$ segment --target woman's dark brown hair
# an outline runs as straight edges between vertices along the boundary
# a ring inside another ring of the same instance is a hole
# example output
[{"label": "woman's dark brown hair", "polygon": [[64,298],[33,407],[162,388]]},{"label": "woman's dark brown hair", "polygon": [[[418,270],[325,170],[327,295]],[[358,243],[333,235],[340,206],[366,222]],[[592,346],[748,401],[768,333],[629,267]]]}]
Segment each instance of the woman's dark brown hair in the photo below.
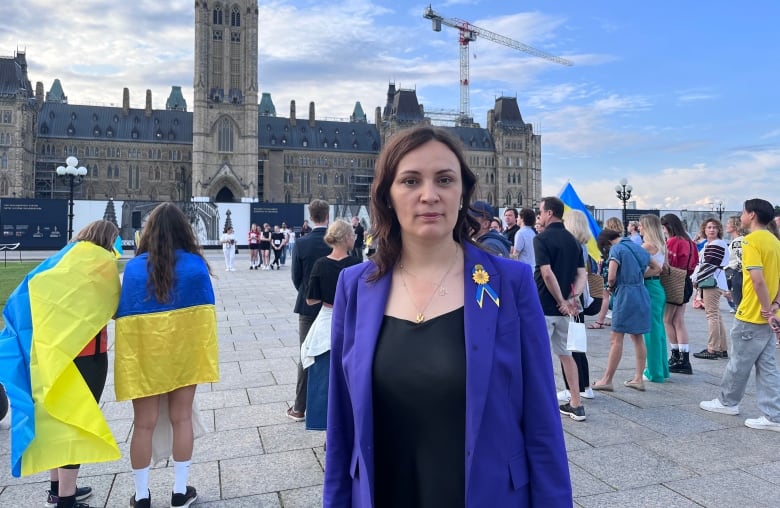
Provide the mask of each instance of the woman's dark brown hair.
[{"label": "woman's dark brown hair", "polygon": [[662,216],[661,221],[662,226],[666,227],[667,232],[670,238],[675,237],[681,238],[687,240],[691,240],[685,229],[681,221],[677,215],[670,213]]},{"label": "woman's dark brown hair", "polygon": [[118,227],[111,222],[104,220],[98,220],[89,224],[79,231],[73,241],[88,241],[109,251],[113,252],[116,239],[119,234]]},{"label": "woman's dark brown hair", "polygon": [[200,256],[211,272],[191,225],[184,214],[175,204],[169,202],[158,205],[149,215],[139,242],[137,255],[148,253],[147,267],[148,273],[148,280],[147,287],[150,295],[154,296],[159,302],[168,302],[170,298],[170,293],[175,281],[176,250],[179,249]]},{"label": "woman's dark brown hair", "polygon": [[390,270],[400,257],[402,247],[401,228],[395,212],[390,206],[390,192],[400,161],[410,152],[429,142],[436,141],[445,144],[458,159],[462,183],[462,207],[459,211],[453,233],[453,239],[460,244],[468,242],[473,243],[470,237],[470,231],[479,229],[479,224],[467,212],[477,182],[476,177],[467,164],[462,149],[461,142],[442,129],[429,126],[423,126],[404,130],[395,135],[382,150],[376,163],[371,193],[372,198],[370,205],[374,244],[378,250],[371,258],[377,268],[368,278],[369,282],[377,280]]}]

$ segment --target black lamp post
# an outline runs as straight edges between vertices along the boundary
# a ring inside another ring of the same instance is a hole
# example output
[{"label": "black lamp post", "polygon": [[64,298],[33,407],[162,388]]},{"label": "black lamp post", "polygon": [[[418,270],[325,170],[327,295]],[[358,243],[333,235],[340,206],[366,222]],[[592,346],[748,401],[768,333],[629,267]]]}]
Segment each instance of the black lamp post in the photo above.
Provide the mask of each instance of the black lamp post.
[{"label": "black lamp post", "polygon": [[719,221],[722,222],[722,216],[725,209],[723,201],[718,201],[716,209],[717,213],[718,213]]},{"label": "black lamp post", "polygon": [[87,170],[84,166],[78,167],[78,159],[74,156],[69,156],[66,160],[67,166],[60,166],[56,168],[56,173],[61,176],[67,176],[69,181],[69,201],[68,224],[68,241],[72,240],[73,230],[73,220],[74,214],[73,210],[74,202],[74,185],[81,183],[81,178],[87,174]]},{"label": "black lamp post", "polygon": [[619,185],[615,185],[616,196],[617,194],[618,199],[622,201],[623,209],[623,213],[622,217],[624,228],[624,235],[627,236],[628,234],[627,205],[627,203],[630,198],[632,194],[632,186],[627,184],[627,180],[624,178],[620,180]]}]

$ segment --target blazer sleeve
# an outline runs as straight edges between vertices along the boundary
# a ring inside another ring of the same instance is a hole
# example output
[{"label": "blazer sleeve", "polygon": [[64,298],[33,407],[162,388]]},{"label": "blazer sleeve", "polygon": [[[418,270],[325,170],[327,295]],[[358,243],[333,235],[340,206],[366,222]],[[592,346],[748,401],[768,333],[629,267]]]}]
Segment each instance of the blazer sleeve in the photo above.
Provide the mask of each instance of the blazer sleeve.
[{"label": "blazer sleeve", "polygon": [[523,418],[521,423],[526,447],[531,502],[530,506],[572,507],[572,494],[567,457],[560,415],[555,396],[555,385],[552,366],[548,360],[551,356],[550,344],[543,313],[536,288],[530,270],[522,270],[520,288],[516,293],[517,308],[524,310],[519,313],[521,334],[521,370],[523,374]]},{"label": "blazer sleeve", "polygon": [[345,274],[343,270],[338,280],[332,315],[330,368],[329,374],[326,463],[323,494],[323,507],[345,507],[352,506],[352,481],[350,468],[354,439],[353,409],[343,367],[345,332],[345,324],[351,320],[345,319],[349,306],[355,304],[348,297],[346,286],[350,285],[345,281]]}]

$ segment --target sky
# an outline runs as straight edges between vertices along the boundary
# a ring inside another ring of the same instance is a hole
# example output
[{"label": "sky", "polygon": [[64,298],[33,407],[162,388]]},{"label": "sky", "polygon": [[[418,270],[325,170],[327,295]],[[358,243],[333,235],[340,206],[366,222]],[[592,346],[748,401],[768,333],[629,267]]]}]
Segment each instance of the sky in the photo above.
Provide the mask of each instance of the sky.
[{"label": "sky", "polygon": [[[777,21],[780,17],[780,3],[774,0],[686,2],[667,0],[636,2],[621,0],[538,0],[534,1],[442,0],[431,5],[444,18],[456,18],[573,62],[568,68],[482,38],[470,44],[471,113],[484,128],[487,114],[498,96],[516,96],[523,118],[542,138],[542,195],[556,195],[569,180],[585,203],[601,208],[621,208],[613,187],[624,177],[633,188],[630,206],[641,208],[713,210],[722,202],[726,210],[740,210],[743,200],[758,196],[777,204],[780,199],[780,113]],[[358,100],[372,123],[375,108],[385,105],[388,83],[415,90],[426,110],[459,110],[459,50],[456,30],[445,26],[437,33],[422,15],[428,3],[411,0],[375,1],[259,0],[259,91],[270,93],[279,116],[289,116],[290,101],[295,99],[298,111],[306,111],[313,100],[318,119],[347,119]],[[152,89],[154,107],[163,109],[172,85],[180,85],[190,108],[193,94],[194,6],[193,0],[81,0],[73,3],[50,0],[3,0],[3,29],[0,33],[0,54],[11,55],[17,49],[26,51],[31,82],[42,81],[47,92],[58,77],[70,104],[121,105],[123,87],[129,87],[131,107],[145,107],[145,90]]]}]

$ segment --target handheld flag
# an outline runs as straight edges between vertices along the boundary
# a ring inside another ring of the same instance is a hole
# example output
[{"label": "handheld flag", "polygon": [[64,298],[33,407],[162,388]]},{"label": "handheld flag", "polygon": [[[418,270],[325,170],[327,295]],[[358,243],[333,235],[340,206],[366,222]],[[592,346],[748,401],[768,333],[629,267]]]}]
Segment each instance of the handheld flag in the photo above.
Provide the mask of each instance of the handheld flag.
[{"label": "handheld flag", "polygon": [[596,243],[596,239],[601,231],[601,229],[595,219],[579,197],[569,181],[559,193],[559,198],[564,202],[564,215],[569,210],[578,210],[584,213],[588,221],[589,227],[592,236],[587,245],[588,255],[597,262],[601,259],[601,254]]}]

